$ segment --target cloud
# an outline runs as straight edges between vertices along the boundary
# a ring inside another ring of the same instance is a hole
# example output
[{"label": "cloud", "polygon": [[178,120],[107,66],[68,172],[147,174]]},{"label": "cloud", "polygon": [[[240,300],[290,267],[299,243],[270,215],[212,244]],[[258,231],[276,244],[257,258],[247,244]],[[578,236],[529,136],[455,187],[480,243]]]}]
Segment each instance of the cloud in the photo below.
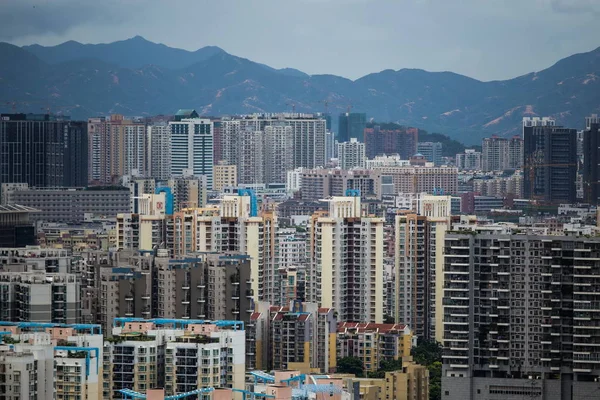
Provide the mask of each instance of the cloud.
[{"label": "cloud", "polygon": [[0,8],[0,40],[12,41],[24,37],[44,35],[48,34],[61,35],[78,26],[97,23],[107,26],[121,24],[128,18],[128,14],[117,0],[93,1],[51,0],[18,0],[4,2]]},{"label": "cloud", "polygon": [[600,15],[600,2],[597,0],[552,0],[551,3],[552,8],[555,12],[567,14],[587,14]]}]

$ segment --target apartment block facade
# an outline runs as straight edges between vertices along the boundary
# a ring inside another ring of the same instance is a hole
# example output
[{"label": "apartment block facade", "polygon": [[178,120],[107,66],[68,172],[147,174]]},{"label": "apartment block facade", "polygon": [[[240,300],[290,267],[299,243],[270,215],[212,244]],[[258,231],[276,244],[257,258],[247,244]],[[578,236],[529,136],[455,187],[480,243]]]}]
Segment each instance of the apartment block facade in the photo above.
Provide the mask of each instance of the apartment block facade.
[{"label": "apartment block facade", "polygon": [[501,396],[506,399],[515,399],[524,397],[550,399],[585,399],[597,390],[598,367],[596,307],[599,295],[594,288],[600,266],[600,241],[595,238],[512,234],[508,231],[486,232],[482,230],[468,233],[447,233],[444,244],[443,307],[443,399],[473,399],[488,396]]},{"label": "apartment block facade", "polygon": [[339,320],[383,323],[383,277],[384,271],[383,218],[369,217],[362,214],[360,197],[354,197],[333,197],[329,204],[329,212],[313,214],[309,223],[309,266],[306,279],[307,283],[306,292],[307,301],[319,304],[322,307],[336,309]]},{"label": "apartment block facade", "polygon": [[337,358],[354,357],[361,359],[366,372],[374,372],[379,369],[382,361],[393,361],[403,359],[409,357],[414,342],[411,329],[407,325],[399,324],[385,324],[367,323],[339,322],[337,328]]}]

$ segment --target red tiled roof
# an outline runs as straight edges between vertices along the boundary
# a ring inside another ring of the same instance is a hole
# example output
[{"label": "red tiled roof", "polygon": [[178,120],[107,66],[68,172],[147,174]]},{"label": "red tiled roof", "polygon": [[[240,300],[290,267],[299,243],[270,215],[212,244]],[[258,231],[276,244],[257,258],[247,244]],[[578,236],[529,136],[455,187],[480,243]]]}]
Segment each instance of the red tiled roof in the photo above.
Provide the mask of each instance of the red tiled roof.
[{"label": "red tiled roof", "polygon": [[372,332],[387,333],[391,331],[400,331],[406,328],[406,324],[386,324],[366,323],[344,322],[339,322],[337,328],[337,332],[344,332],[348,330],[355,330],[360,333],[367,332]]},{"label": "red tiled roof", "polygon": [[261,313],[257,312],[255,312],[251,314],[250,319],[252,321],[258,320],[259,316],[260,318]]}]

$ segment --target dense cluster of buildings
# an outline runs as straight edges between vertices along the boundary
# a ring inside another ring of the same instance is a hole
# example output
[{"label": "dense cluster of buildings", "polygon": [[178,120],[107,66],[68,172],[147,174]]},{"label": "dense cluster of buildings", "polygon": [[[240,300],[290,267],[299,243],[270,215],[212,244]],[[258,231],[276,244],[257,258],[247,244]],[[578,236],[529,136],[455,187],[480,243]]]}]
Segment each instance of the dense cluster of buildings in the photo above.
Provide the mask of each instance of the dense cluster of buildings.
[{"label": "dense cluster of buildings", "polygon": [[[484,138],[481,149],[468,149],[450,158],[440,142],[419,142],[419,129],[369,123],[363,113],[342,113],[337,135],[332,133],[329,115],[286,113],[203,118],[193,110],[182,110],[169,119],[129,118],[117,115],[80,122],[48,116],[7,114],[0,121],[0,156],[0,181],[0,397],[54,399],[190,398],[197,399],[237,399],[248,398],[313,399],[426,400],[434,386],[443,400],[474,398],[582,400],[595,397],[600,377],[597,324],[600,313],[600,246],[598,149],[599,117],[590,116],[582,132],[558,126],[552,118],[524,118],[522,136]],[[417,344],[438,342],[444,349],[438,365],[418,365],[411,351]],[[349,360],[360,370],[350,375],[346,370]]]}]

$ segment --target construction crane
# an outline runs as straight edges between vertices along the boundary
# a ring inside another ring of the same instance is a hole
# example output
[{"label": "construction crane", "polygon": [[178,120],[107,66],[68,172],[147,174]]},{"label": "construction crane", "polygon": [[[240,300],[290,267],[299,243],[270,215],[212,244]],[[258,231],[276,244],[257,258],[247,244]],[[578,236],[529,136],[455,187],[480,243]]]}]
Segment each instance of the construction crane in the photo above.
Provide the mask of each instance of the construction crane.
[{"label": "construction crane", "polygon": [[329,102],[328,100],[323,100],[319,102],[325,105],[324,106],[325,114],[328,114],[328,110]]},{"label": "construction crane", "polygon": [[291,106],[294,114],[296,111],[296,104],[292,102],[287,102],[286,104],[287,106]]}]

